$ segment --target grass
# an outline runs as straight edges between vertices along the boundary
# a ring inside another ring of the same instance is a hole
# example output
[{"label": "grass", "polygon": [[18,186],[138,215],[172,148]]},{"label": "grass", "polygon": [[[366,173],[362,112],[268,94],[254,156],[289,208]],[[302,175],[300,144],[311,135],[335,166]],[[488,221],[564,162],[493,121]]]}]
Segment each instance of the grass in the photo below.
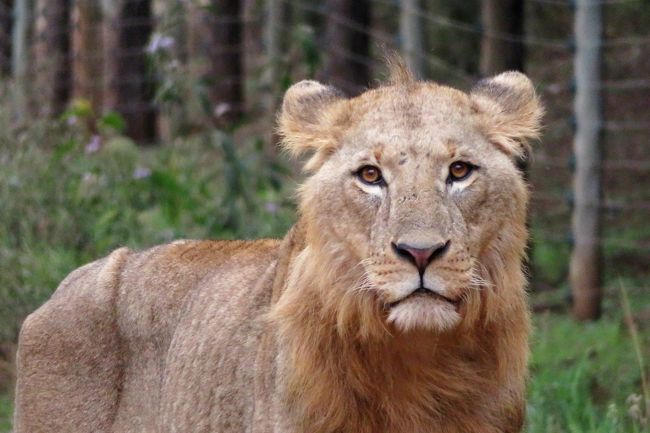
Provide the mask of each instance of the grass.
[{"label": "grass", "polygon": [[11,427],[12,407],[12,403],[9,395],[0,395],[0,432],[5,433],[10,431]]},{"label": "grass", "polygon": [[252,140],[236,147],[229,135],[213,131],[149,149],[136,146],[133,142],[113,132],[93,136],[88,131],[58,122],[34,125],[26,130],[14,132],[0,111],[0,251],[3,270],[0,274],[0,341],[14,341],[22,319],[44,301],[68,272],[123,245],[138,249],[180,238],[251,238],[283,235],[293,220],[293,205],[290,201],[284,167],[266,156],[260,142]]},{"label": "grass", "polygon": [[[528,433],[636,433],[648,430],[648,426],[643,429],[639,422],[628,415],[630,395],[642,395],[641,372],[635,354],[635,347],[626,327],[618,317],[607,317],[598,322],[579,324],[564,316],[546,314],[536,317],[536,331],[534,336],[528,407]],[[650,333],[646,331],[641,337],[646,358],[650,357]]]}]

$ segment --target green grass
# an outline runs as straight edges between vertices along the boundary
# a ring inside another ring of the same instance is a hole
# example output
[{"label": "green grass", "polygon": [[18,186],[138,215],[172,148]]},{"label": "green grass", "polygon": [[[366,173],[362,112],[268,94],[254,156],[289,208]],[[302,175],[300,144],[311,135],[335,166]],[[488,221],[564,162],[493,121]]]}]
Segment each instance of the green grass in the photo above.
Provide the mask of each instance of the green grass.
[{"label": "green grass", "polygon": [[[235,145],[229,135],[215,130],[152,148],[138,147],[129,139],[107,132],[93,139],[87,131],[61,122],[36,123],[26,130],[14,130],[0,109],[0,258],[0,341],[14,341],[22,319],[47,299],[65,275],[78,266],[100,257],[123,245],[138,249],[180,238],[247,238],[281,236],[293,221],[293,209],[284,167],[266,156],[261,142],[253,140]],[[94,148],[87,144],[94,141],[102,143]]]},{"label": "green grass", "polygon": [[11,427],[12,407],[12,403],[10,397],[7,395],[0,395],[0,433],[6,433],[10,431]]},{"label": "green grass", "polygon": [[[579,324],[564,316],[541,315],[536,318],[536,330],[534,335],[528,407],[528,433],[633,433],[645,431],[640,424],[628,415],[629,406],[628,399],[632,394],[642,394],[640,369],[635,357],[634,347],[628,331],[620,319],[613,317],[607,317],[596,323]],[[646,332],[642,337],[645,359],[650,358],[650,333]]]}]

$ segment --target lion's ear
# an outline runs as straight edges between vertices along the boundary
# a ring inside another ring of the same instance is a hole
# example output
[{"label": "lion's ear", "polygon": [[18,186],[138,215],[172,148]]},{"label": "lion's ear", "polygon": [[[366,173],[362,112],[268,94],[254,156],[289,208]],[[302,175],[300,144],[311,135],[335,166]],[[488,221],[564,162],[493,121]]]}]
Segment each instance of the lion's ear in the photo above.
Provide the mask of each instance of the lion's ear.
[{"label": "lion's ear", "polygon": [[335,148],[337,140],[334,135],[335,125],[335,114],[332,108],[337,102],[345,100],[345,96],[338,89],[310,80],[304,80],[293,85],[286,91],[278,121],[279,125],[279,132],[283,139],[283,147],[296,157],[311,151],[316,152],[313,158],[306,166],[306,170],[313,170],[320,164],[315,160],[322,162],[326,155],[330,154]]},{"label": "lion's ear", "polygon": [[470,96],[475,106],[483,116],[484,128],[490,140],[510,155],[519,157],[526,154],[528,147],[528,140],[537,138],[540,132],[541,122],[544,111],[530,79],[524,74],[517,72],[505,72],[490,78],[479,81],[471,91]]}]

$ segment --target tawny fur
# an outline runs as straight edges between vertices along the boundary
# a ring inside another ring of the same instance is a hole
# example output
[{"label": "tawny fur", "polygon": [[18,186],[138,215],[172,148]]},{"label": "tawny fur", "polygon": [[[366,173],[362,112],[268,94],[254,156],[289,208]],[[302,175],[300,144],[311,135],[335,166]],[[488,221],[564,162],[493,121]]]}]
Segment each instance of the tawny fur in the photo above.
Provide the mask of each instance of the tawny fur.
[{"label": "tawny fur", "polygon": [[[538,131],[541,108],[528,78],[511,72],[481,83],[469,94],[432,83],[417,82],[397,64],[392,82],[349,100],[333,88],[314,82],[297,83],[287,92],[278,124],[286,147],[293,155],[312,154],[305,167],[310,174],[300,188],[299,220],[282,241],[180,241],[138,253],[123,249],[70,273],[47,303],[26,319],[20,335],[14,433],[100,432],[411,433],[478,433],[521,432],[523,421],[529,322],[522,268],[527,233],[525,224],[528,190],[513,162]],[[397,256],[390,243],[405,242],[421,245],[443,239],[450,247],[419,276],[413,264]],[[466,181],[453,183],[447,180],[448,165],[456,160],[469,160],[479,166]],[[381,167],[387,186],[365,186],[354,174],[364,164]],[[451,304],[411,295],[417,282],[459,302]]]}]

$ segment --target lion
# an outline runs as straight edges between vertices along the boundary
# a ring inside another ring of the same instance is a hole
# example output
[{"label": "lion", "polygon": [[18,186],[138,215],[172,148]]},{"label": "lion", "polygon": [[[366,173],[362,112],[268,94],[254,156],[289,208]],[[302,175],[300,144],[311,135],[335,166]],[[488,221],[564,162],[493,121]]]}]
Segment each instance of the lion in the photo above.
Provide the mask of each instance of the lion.
[{"label": "lion", "polygon": [[480,81],[468,93],[431,82],[419,81],[398,65],[390,81],[353,98],[316,81],[301,81],[287,90],[278,119],[284,147],[295,156],[308,156],[305,179],[298,191],[298,219],[282,240],[232,241],[177,241],[137,253],[124,248],[72,272],[44,305],[25,320],[18,340],[15,433],[99,432],[410,433],[489,433],[520,432],[524,421],[529,322],[522,261],[525,255],[528,188],[514,162],[528,151],[530,140],[538,136],[542,108],[530,80],[522,73],[508,72]]}]

